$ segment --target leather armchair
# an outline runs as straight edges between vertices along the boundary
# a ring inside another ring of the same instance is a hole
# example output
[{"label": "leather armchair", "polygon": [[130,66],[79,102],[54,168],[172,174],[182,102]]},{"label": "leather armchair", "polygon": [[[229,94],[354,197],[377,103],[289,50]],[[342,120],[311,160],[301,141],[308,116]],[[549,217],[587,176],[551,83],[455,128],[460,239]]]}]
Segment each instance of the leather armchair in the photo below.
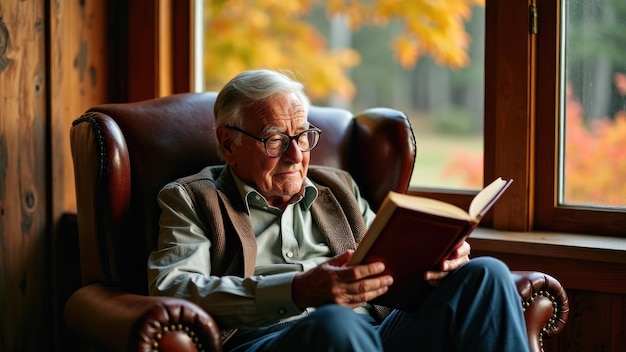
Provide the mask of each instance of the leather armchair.
[{"label": "leather armchair", "polygon": [[[65,319],[70,331],[96,350],[135,351],[184,351],[201,350],[220,351],[222,342],[218,326],[208,313],[194,304],[179,298],[147,296],[146,259],[157,242],[159,209],[156,200],[157,191],[169,181],[196,172],[206,165],[222,163],[216,152],[218,144],[214,134],[213,103],[217,93],[185,93],[136,103],[106,104],[92,108],[72,123],[70,134],[77,197],[80,262],[82,287],[72,294],[65,305]],[[407,192],[416,153],[414,135],[406,116],[397,110],[382,108],[370,109],[356,116],[343,109],[316,106],[311,109],[309,120],[324,131],[321,140],[311,157],[311,164],[320,164],[342,168],[352,173],[365,197],[376,210],[388,190]],[[555,278],[539,272],[514,272],[520,295],[520,303],[524,307],[529,343],[533,351],[541,351],[543,338],[557,334],[564,327],[568,312],[568,299],[563,287]]]}]

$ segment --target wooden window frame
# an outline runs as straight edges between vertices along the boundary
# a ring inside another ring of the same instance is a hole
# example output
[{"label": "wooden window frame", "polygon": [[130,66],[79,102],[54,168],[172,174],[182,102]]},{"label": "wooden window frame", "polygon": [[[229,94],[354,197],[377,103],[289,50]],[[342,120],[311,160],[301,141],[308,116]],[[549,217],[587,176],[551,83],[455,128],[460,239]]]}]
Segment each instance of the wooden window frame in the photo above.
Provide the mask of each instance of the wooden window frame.
[{"label": "wooden window frame", "polygon": [[177,93],[188,92],[192,90],[192,51],[191,28],[193,24],[192,1],[158,0],[137,0],[129,2],[128,37],[128,54],[127,59],[128,69],[128,94],[127,101],[139,101]]},{"label": "wooden window frame", "polygon": [[[621,237],[626,237],[626,211],[558,205],[558,169],[560,16],[561,0],[540,1],[520,0],[504,1],[486,0],[485,119],[484,177],[487,181],[499,176],[510,177],[515,180],[511,187],[496,206],[485,223],[488,227],[508,231],[547,231]],[[445,192],[421,189],[410,189],[412,194],[424,195],[452,202],[465,207],[476,192]],[[537,7],[537,34],[531,33],[530,8],[532,4]]]},{"label": "wooden window frame", "polygon": [[[528,15],[530,2],[517,0],[511,1],[486,0],[485,77],[484,171],[484,179],[488,181],[498,177],[513,178],[514,182],[482,223],[483,226],[492,227],[502,230],[528,231],[532,229],[534,175],[533,171],[534,139],[533,129],[534,113],[534,78],[535,36],[530,34]],[[409,193],[431,197],[454,203],[466,208],[476,192],[457,192],[412,188]]]},{"label": "wooden window frame", "polygon": [[579,232],[598,235],[626,237],[626,212],[618,209],[596,208],[558,205],[558,153],[559,109],[558,99],[559,95],[559,70],[560,26],[561,1],[553,0],[539,4],[542,15],[542,33],[539,49],[542,60],[538,60],[537,117],[537,150],[551,152],[537,154],[537,163],[536,216],[535,227],[538,229],[571,232]]}]

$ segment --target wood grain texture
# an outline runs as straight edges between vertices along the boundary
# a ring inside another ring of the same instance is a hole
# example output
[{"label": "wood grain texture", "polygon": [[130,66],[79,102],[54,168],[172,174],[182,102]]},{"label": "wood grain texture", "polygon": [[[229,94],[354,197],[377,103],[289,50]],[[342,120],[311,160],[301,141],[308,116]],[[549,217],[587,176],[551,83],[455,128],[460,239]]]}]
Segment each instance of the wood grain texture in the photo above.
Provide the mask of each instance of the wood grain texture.
[{"label": "wood grain texture", "polygon": [[110,57],[115,51],[111,49],[111,40],[109,12],[114,2],[92,1],[73,1],[55,0],[50,2],[48,17],[50,37],[47,49],[49,60],[49,93],[50,137],[49,141],[50,193],[50,244],[49,253],[54,281],[50,288],[53,298],[52,311],[50,317],[58,348],[62,350],[74,350],[74,344],[65,326],[63,315],[64,304],[72,291],[78,287],[78,267],[77,238],[74,232],[69,230],[61,220],[66,212],[76,212],[73,165],[70,149],[69,130],[72,122],[91,106],[109,102]]},{"label": "wood grain texture", "polygon": [[521,231],[530,229],[533,202],[530,190],[533,186],[531,156],[533,155],[534,141],[532,125],[533,121],[533,102],[534,36],[530,34],[528,17],[520,14],[528,14],[529,0],[510,1],[486,0],[486,28],[493,28],[486,32],[486,53],[499,53],[495,55],[486,54],[485,69],[485,128],[484,132],[485,144],[485,180],[490,180],[496,177],[513,178],[514,182],[501,202],[509,204],[505,207],[496,206],[493,210],[493,224],[495,228]]},{"label": "wood grain texture", "polygon": [[545,352],[566,351],[599,351],[620,352],[626,350],[625,338],[626,310],[624,303],[626,296],[626,265],[584,260],[578,260],[531,255],[473,250],[473,257],[486,255],[496,257],[502,260],[513,270],[534,270],[546,272],[558,279],[566,289],[568,295],[570,311],[568,320],[562,332],[558,336],[544,340]]},{"label": "wood grain texture", "polygon": [[[8,351],[42,351],[50,330],[45,329],[50,311],[49,299],[50,271],[48,252],[47,183],[46,162],[47,158],[46,141],[47,120],[46,109],[45,15],[43,1],[18,1],[0,0],[0,7],[3,32],[2,48],[3,68],[0,72],[0,237],[0,317],[2,329],[0,339],[0,349]],[[39,337],[35,339],[29,332],[36,331]]]}]

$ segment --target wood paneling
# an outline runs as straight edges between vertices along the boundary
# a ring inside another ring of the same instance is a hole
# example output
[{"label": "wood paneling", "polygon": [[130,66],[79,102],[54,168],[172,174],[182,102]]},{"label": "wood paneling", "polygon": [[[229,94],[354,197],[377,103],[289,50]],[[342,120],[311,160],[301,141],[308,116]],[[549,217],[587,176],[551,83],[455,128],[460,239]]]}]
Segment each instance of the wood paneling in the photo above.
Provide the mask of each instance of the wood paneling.
[{"label": "wood paneling", "polygon": [[[585,291],[568,291],[571,309],[570,314],[572,318],[568,323],[562,334],[559,335],[559,350],[576,352],[597,351],[603,351],[620,352],[626,350],[626,346],[621,341],[623,334],[622,328],[624,323],[623,316],[623,296]],[[615,321],[615,316],[619,314],[620,309],[622,313],[619,321]]]},{"label": "wood paneling", "polygon": [[536,256],[525,254],[516,254],[473,250],[474,256],[488,255],[499,258],[505,262],[512,270],[536,270],[545,272],[555,277],[563,284],[567,291],[570,305],[570,311],[568,320],[563,331],[555,337],[545,340],[545,348],[546,352],[565,351],[579,352],[596,351],[619,352],[626,351],[625,335],[626,313],[625,301],[626,297],[626,265],[621,264]]},{"label": "wood paneling", "polygon": [[116,2],[92,1],[73,1],[55,0],[49,2],[47,18],[49,22],[49,44],[46,49],[49,54],[49,83],[50,147],[51,153],[49,162],[51,169],[50,209],[51,219],[50,248],[51,276],[55,279],[50,289],[53,294],[51,321],[50,325],[55,327],[54,332],[57,347],[61,350],[67,350],[72,344],[64,325],[63,314],[63,304],[75,286],[70,284],[77,275],[76,237],[64,228],[60,220],[65,212],[76,212],[73,166],[70,153],[69,132],[72,121],[80,116],[89,107],[110,101],[110,58],[114,52],[112,44],[113,40],[108,19],[109,10]]},{"label": "wood paneling", "polygon": [[50,339],[47,319],[51,311],[48,294],[50,286],[49,246],[47,206],[47,162],[49,154],[46,146],[47,116],[46,112],[47,74],[45,43],[46,27],[44,1],[20,1],[0,0],[0,110],[0,327],[0,349],[8,351],[41,351]]},{"label": "wood paneling", "polygon": [[69,145],[69,129],[73,120],[77,118],[89,107],[109,101],[109,43],[107,15],[109,10],[106,2],[97,1],[73,2],[54,0],[50,9],[50,105],[51,109],[52,155],[64,156],[51,159],[53,174],[53,182],[60,182],[54,185],[53,190],[60,190],[53,198],[59,204],[55,205],[54,218],[58,219],[64,211],[75,211],[76,207],[74,189],[73,169]]},{"label": "wood paneling", "polygon": [[67,269],[72,268],[67,251],[74,251],[75,238],[64,238],[68,231],[57,231],[63,213],[76,211],[68,132],[72,121],[90,106],[106,102],[109,98],[110,54],[108,49],[111,45],[108,20],[108,9],[118,2],[45,0],[29,1],[0,0],[0,279],[0,310],[1,320],[0,351],[20,351],[63,350],[58,341],[64,333],[63,304],[69,288],[58,283],[69,281]]}]

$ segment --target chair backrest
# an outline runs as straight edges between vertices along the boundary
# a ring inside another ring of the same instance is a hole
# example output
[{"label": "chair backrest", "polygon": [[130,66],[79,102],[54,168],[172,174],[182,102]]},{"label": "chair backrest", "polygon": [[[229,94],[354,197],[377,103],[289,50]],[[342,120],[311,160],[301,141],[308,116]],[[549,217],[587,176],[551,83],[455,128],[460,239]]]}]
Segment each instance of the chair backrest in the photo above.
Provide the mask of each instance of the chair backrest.
[{"label": "chair backrest", "polygon": [[[214,132],[213,104],[217,93],[186,93],[134,103],[100,105],[90,109],[73,123],[70,132],[72,157],[74,161],[82,284],[97,282],[120,286],[124,290],[145,294],[147,285],[146,263],[148,255],[157,242],[159,210],[156,200],[158,191],[168,182],[196,172],[206,166],[224,163],[217,155],[218,144]],[[350,171],[366,198],[376,210],[389,189],[405,193],[410,180],[415,156],[415,140],[408,120],[402,112],[385,108],[374,108],[356,116],[343,109],[313,106],[308,119],[323,131],[319,145],[311,154],[311,164],[332,166]]]}]

